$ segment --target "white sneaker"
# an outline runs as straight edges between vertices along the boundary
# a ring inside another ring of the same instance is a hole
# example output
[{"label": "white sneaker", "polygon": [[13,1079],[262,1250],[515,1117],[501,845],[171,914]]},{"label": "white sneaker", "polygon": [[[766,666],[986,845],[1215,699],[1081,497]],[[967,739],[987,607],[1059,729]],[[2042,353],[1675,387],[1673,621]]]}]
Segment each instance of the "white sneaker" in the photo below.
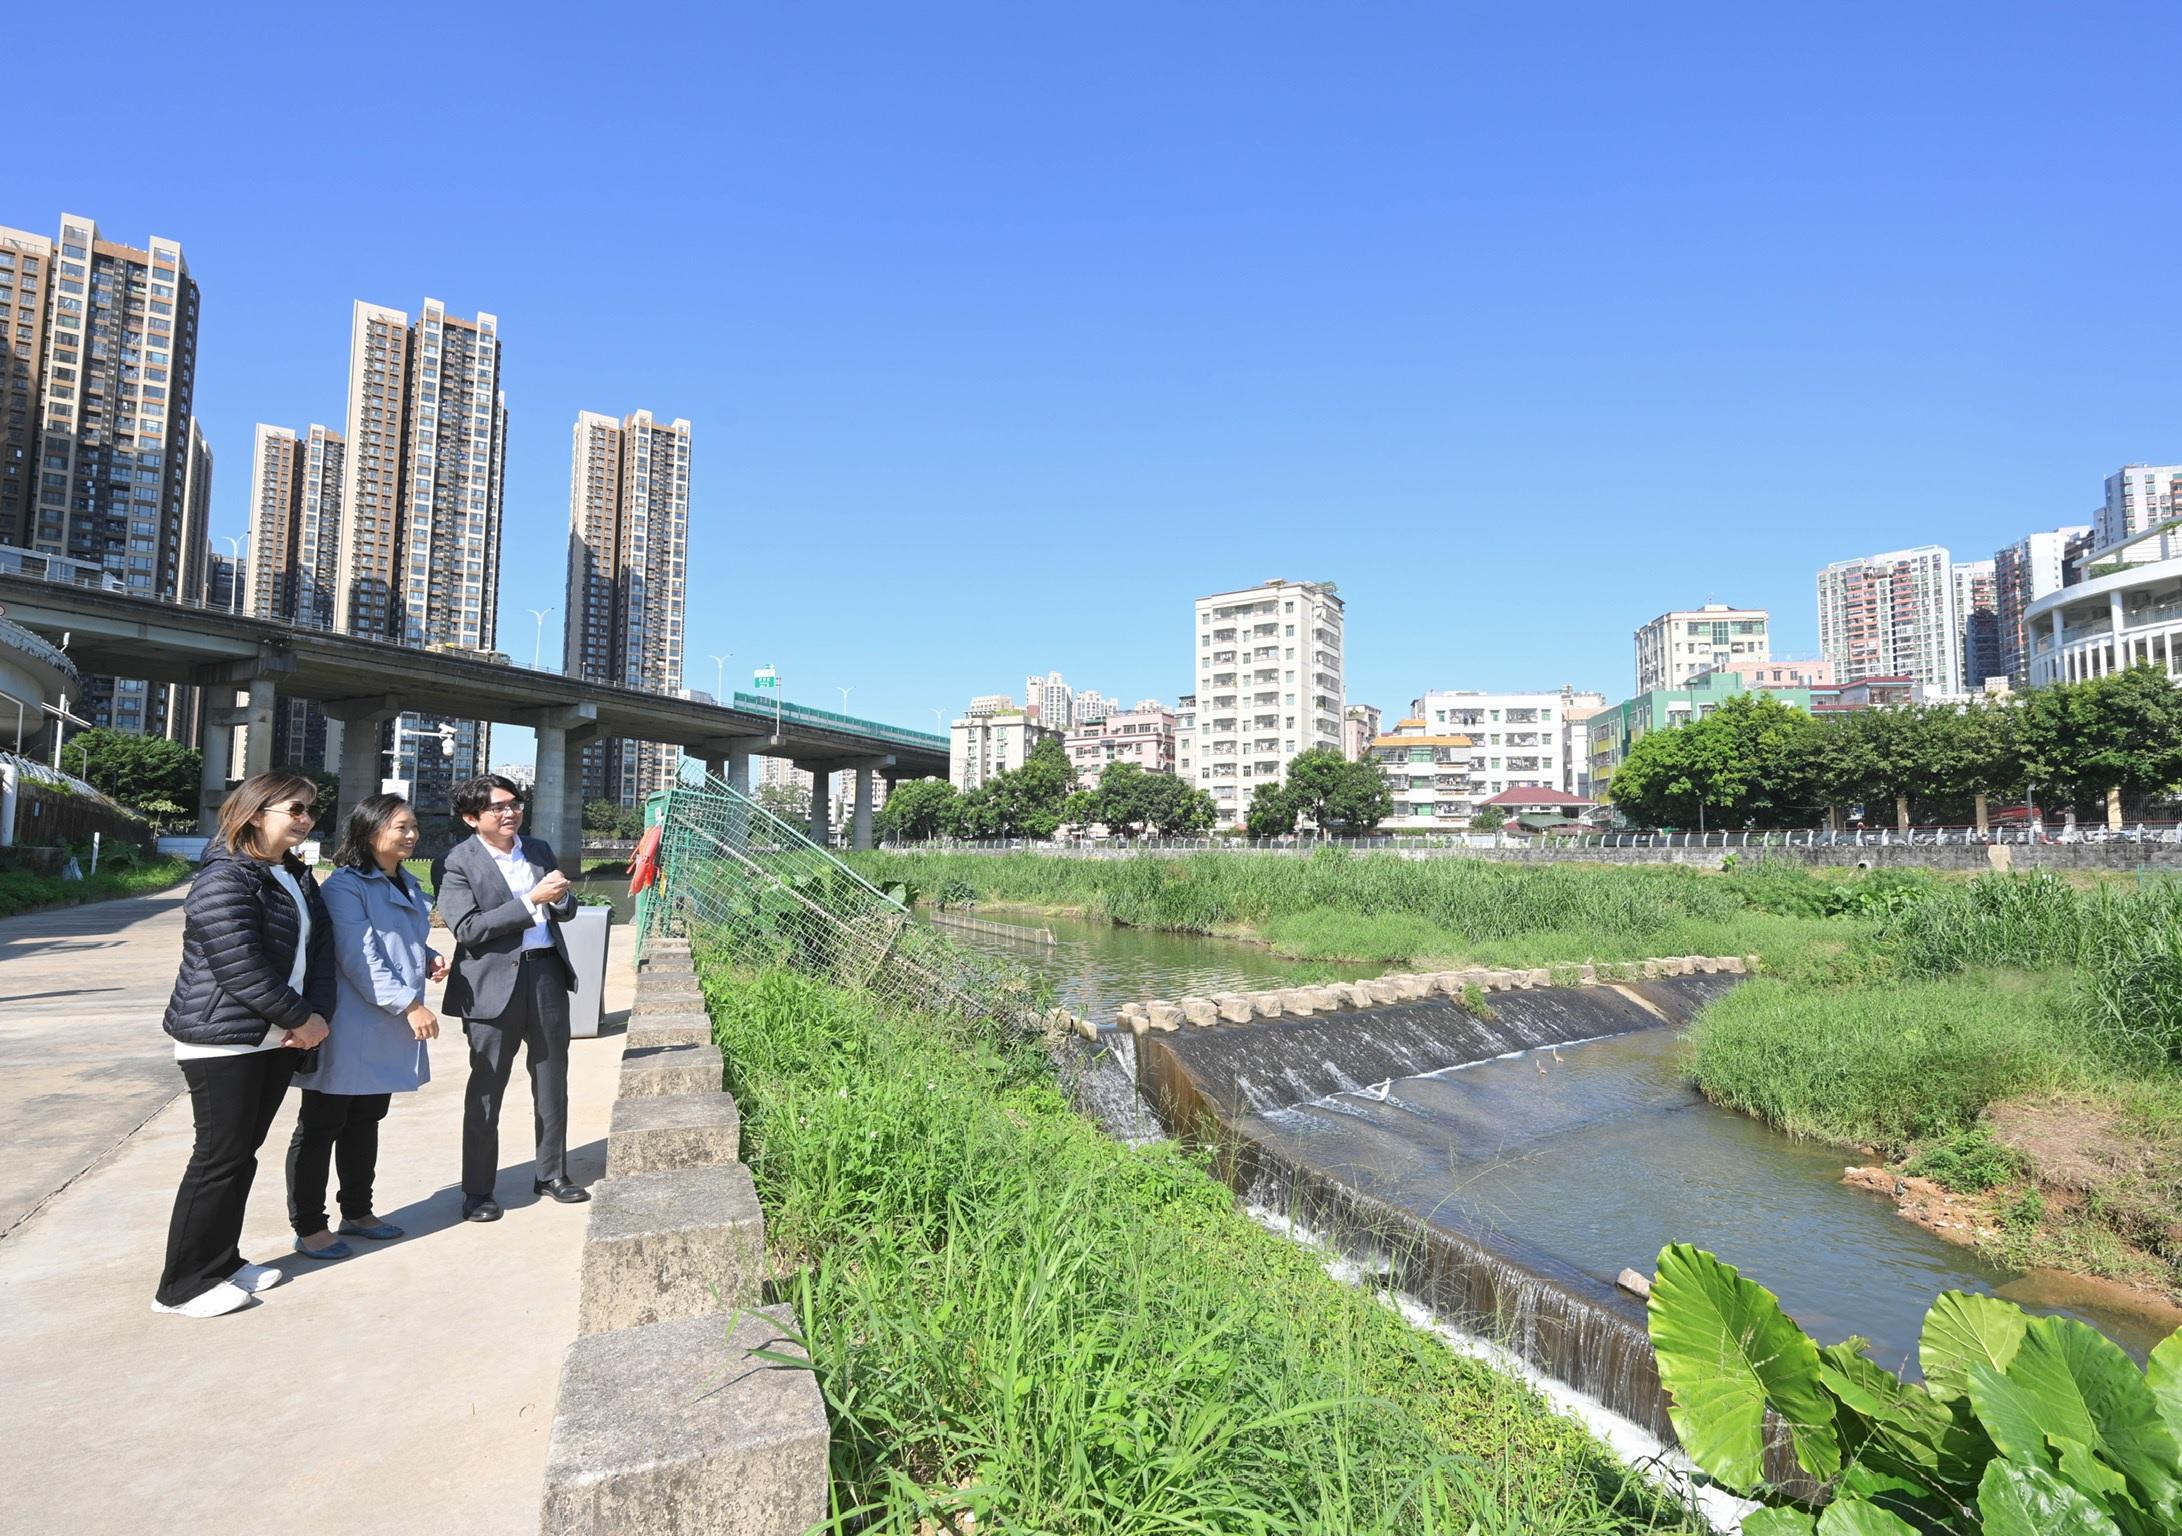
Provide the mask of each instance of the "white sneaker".
[{"label": "white sneaker", "polygon": [[251,1295],[235,1283],[224,1281],[186,1302],[172,1307],[153,1300],[152,1307],[153,1312],[177,1314],[193,1318],[211,1318],[232,1312],[250,1303]]},{"label": "white sneaker", "polygon": [[251,1294],[263,1293],[282,1283],[287,1277],[286,1272],[279,1267],[245,1262],[239,1270],[229,1277],[230,1283]]}]

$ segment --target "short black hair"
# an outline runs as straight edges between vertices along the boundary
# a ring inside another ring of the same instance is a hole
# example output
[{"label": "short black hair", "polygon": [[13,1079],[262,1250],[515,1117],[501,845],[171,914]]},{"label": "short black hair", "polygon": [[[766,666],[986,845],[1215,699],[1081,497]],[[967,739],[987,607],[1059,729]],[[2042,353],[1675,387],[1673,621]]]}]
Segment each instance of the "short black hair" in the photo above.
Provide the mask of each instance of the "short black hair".
[{"label": "short black hair", "polygon": [[468,779],[455,787],[452,794],[452,806],[459,817],[482,816],[491,804],[494,790],[506,791],[519,803],[525,803],[527,798],[519,785],[501,774],[487,773]]},{"label": "short black hair", "polygon": [[397,812],[409,808],[409,802],[399,794],[381,793],[367,797],[350,810],[345,819],[341,839],[331,859],[336,866],[376,872],[379,868],[374,844],[378,836]]}]

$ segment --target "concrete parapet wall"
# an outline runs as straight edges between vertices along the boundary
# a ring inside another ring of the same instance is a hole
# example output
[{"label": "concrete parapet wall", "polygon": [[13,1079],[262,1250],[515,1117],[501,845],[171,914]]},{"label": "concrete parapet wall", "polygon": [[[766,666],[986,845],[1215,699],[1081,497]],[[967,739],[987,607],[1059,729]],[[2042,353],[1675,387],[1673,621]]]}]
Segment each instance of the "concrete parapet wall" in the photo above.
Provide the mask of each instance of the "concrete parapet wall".
[{"label": "concrete parapet wall", "polygon": [[668,1532],[790,1536],[824,1521],[828,1506],[829,1426],[814,1375],[754,1358],[755,1350],[796,1355],[788,1309],[755,1307],[764,1276],[764,1227],[750,1173],[739,1161],[739,1110],[722,1086],[723,1066],[683,951],[654,948],[641,972],[608,1143],[607,1173],[590,1205],[579,1296],[579,1336],[564,1359],[541,1506],[540,1529],[551,1536]]}]

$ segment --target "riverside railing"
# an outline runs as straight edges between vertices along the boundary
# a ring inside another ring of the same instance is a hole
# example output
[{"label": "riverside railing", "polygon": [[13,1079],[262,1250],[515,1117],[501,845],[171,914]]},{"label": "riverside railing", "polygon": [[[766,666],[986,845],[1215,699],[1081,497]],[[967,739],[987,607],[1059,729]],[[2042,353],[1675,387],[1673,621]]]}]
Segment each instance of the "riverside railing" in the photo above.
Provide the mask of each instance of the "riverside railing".
[{"label": "riverside railing", "polygon": [[869,993],[888,1005],[929,1010],[940,1008],[1034,1026],[1036,1009],[1026,979],[1001,963],[960,949],[928,925],[916,923],[904,901],[876,886],[808,837],[800,824],[781,818],[716,777],[656,794],[647,805],[647,821],[662,829],[656,875],[638,916],[639,954],[662,937],[687,938],[694,952],[743,968],[787,967],[835,984]]},{"label": "riverside railing", "polygon": [[1919,847],[2017,845],[2182,844],[2182,823],[2140,821],[2117,829],[2100,826],[1923,826],[1900,830],[1892,828],[1594,832],[1529,835],[1502,833],[1387,834],[1360,837],[1061,837],[1053,839],[970,839],[890,840],[883,846],[896,851],[1075,854],[1238,852],[1307,855],[1328,847],[1360,852],[1380,851],[1459,854],[1468,851],[1517,850],[1543,852],[1603,849],[1767,849],[1900,846]]}]

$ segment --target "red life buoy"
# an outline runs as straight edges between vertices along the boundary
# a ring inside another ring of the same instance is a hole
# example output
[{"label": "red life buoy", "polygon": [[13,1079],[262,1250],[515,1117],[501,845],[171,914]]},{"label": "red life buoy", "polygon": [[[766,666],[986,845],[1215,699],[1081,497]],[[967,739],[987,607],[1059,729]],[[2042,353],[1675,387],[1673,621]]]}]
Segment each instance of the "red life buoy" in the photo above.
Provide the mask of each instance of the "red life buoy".
[{"label": "red life buoy", "polygon": [[645,830],[632,859],[630,890],[632,896],[641,893],[653,883],[657,875],[658,855],[662,837],[662,826],[655,825]]}]

